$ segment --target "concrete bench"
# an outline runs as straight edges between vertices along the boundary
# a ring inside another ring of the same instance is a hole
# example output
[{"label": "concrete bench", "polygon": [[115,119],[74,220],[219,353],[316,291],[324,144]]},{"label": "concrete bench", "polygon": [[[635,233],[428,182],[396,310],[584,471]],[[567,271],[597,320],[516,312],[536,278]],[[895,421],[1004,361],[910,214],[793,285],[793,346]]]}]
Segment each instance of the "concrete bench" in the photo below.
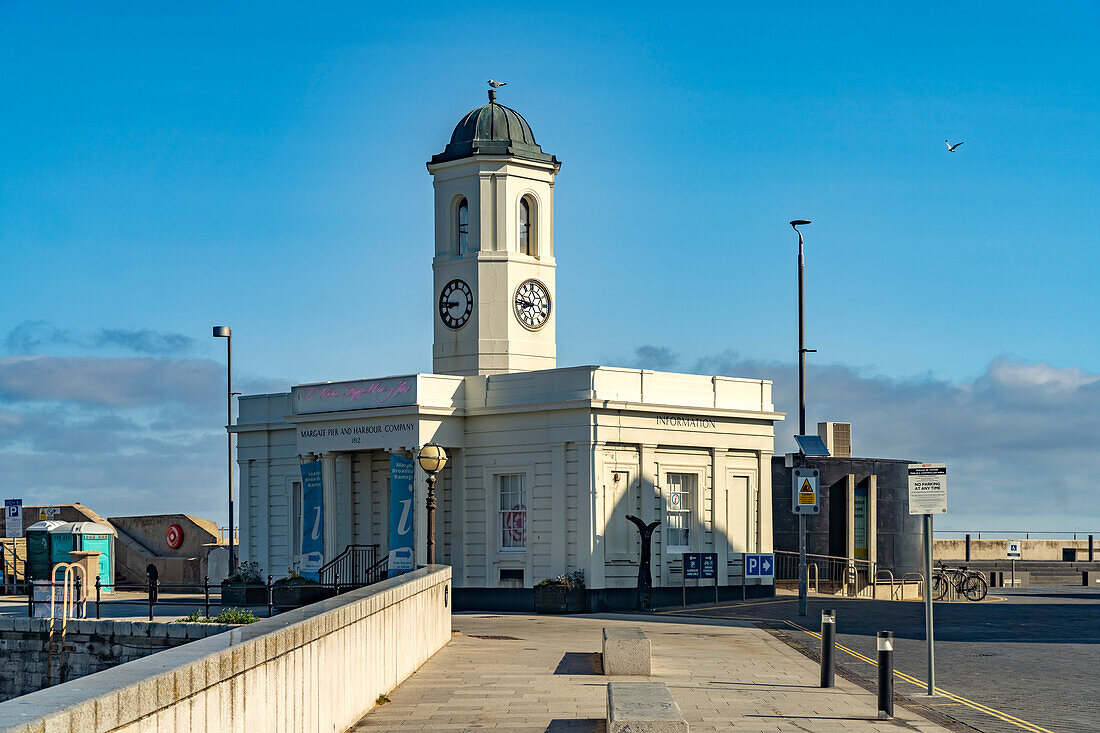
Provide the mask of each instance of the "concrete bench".
[{"label": "concrete bench", "polygon": [[609,682],[607,694],[607,733],[688,733],[688,724],[666,685],[658,682],[629,682]]},{"label": "concrete bench", "polygon": [[640,627],[612,627],[603,629],[602,663],[604,675],[642,675],[647,676],[651,674],[651,643]]}]

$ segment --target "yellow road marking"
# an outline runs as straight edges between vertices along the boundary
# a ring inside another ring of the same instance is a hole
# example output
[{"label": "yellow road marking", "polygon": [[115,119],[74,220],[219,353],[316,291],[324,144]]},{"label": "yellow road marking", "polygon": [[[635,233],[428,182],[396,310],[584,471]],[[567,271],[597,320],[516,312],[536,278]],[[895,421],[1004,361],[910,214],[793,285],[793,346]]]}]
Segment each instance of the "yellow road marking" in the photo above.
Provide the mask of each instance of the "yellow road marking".
[{"label": "yellow road marking", "polygon": [[[1050,730],[974,701],[950,692],[936,686],[935,691],[950,699],[1001,720],[1033,733],[1054,733]],[[837,642],[836,647],[873,666],[877,667],[877,661],[855,651]],[[927,683],[910,675],[894,670],[894,675],[902,680],[918,686],[927,690]],[[788,620],[784,620],[787,624],[820,640],[821,635],[797,624]]]},{"label": "yellow road marking", "polygon": [[753,602],[744,602],[735,604],[716,606],[712,605],[701,609],[690,609],[684,608],[666,611],[656,611],[655,613],[661,615],[671,615],[689,613],[701,610],[715,610],[744,607],[749,607],[779,603],[786,603],[795,602],[796,598],[782,599],[769,601]]}]

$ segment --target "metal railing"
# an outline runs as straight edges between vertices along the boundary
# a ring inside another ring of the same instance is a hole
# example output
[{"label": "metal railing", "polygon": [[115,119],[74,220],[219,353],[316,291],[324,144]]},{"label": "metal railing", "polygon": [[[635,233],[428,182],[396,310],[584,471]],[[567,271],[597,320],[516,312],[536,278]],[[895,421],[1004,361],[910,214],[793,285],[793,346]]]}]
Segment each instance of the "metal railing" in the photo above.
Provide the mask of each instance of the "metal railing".
[{"label": "metal railing", "polygon": [[321,567],[319,571],[321,583],[330,583],[337,576],[342,579],[345,585],[359,586],[372,584],[384,578],[384,572],[380,578],[376,569],[379,544],[349,544],[339,555]]},{"label": "metal railing", "polygon": [[[17,549],[14,543],[0,543],[0,581],[3,585],[6,594],[17,593],[20,586],[27,587],[26,568],[25,559],[19,557]],[[22,565],[22,571],[19,570]]]},{"label": "metal railing", "polygon": [[[813,592],[834,595],[840,594],[849,597],[861,597],[874,598],[877,572],[877,564],[867,560],[820,555],[807,554],[808,577],[813,576]],[[799,557],[798,552],[775,551],[775,581],[778,586],[797,588]]]},{"label": "metal railing", "polygon": [[934,535],[943,535],[947,534],[964,536],[969,535],[976,539],[982,539],[984,534],[986,539],[1031,539],[1032,534],[1038,539],[1062,539],[1085,540],[1092,536],[1100,535],[1100,530],[1089,531],[1081,530],[1057,531],[1032,531],[1028,530],[1016,531],[984,530],[950,530],[937,528]]}]

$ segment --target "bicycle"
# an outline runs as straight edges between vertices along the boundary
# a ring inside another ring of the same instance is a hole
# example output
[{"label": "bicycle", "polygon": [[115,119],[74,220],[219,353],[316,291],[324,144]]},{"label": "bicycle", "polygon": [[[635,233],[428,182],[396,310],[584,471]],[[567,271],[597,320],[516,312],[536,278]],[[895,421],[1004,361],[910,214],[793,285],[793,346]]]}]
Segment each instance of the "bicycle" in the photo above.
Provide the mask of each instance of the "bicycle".
[{"label": "bicycle", "polygon": [[965,566],[957,568],[948,567],[940,560],[939,567],[934,573],[932,580],[932,596],[934,600],[941,600],[947,594],[948,584],[955,588],[956,592],[970,601],[982,601],[988,593],[988,583],[981,572],[975,571],[969,571]]}]

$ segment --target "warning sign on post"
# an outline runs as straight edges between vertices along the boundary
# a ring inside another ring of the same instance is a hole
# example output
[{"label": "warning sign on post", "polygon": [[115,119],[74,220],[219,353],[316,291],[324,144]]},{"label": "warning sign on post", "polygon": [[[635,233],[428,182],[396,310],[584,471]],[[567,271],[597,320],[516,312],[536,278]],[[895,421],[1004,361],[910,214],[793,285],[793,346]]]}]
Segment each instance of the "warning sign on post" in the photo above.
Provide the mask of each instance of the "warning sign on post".
[{"label": "warning sign on post", "polygon": [[798,468],[793,471],[793,482],[792,511],[796,514],[815,514],[819,513],[818,489],[819,485],[819,469]]},{"label": "warning sign on post", "polygon": [[909,514],[936,514],[947,513],[947,494],[946,463],[933,463],[931,464],[908,464],[908,486]]}]

